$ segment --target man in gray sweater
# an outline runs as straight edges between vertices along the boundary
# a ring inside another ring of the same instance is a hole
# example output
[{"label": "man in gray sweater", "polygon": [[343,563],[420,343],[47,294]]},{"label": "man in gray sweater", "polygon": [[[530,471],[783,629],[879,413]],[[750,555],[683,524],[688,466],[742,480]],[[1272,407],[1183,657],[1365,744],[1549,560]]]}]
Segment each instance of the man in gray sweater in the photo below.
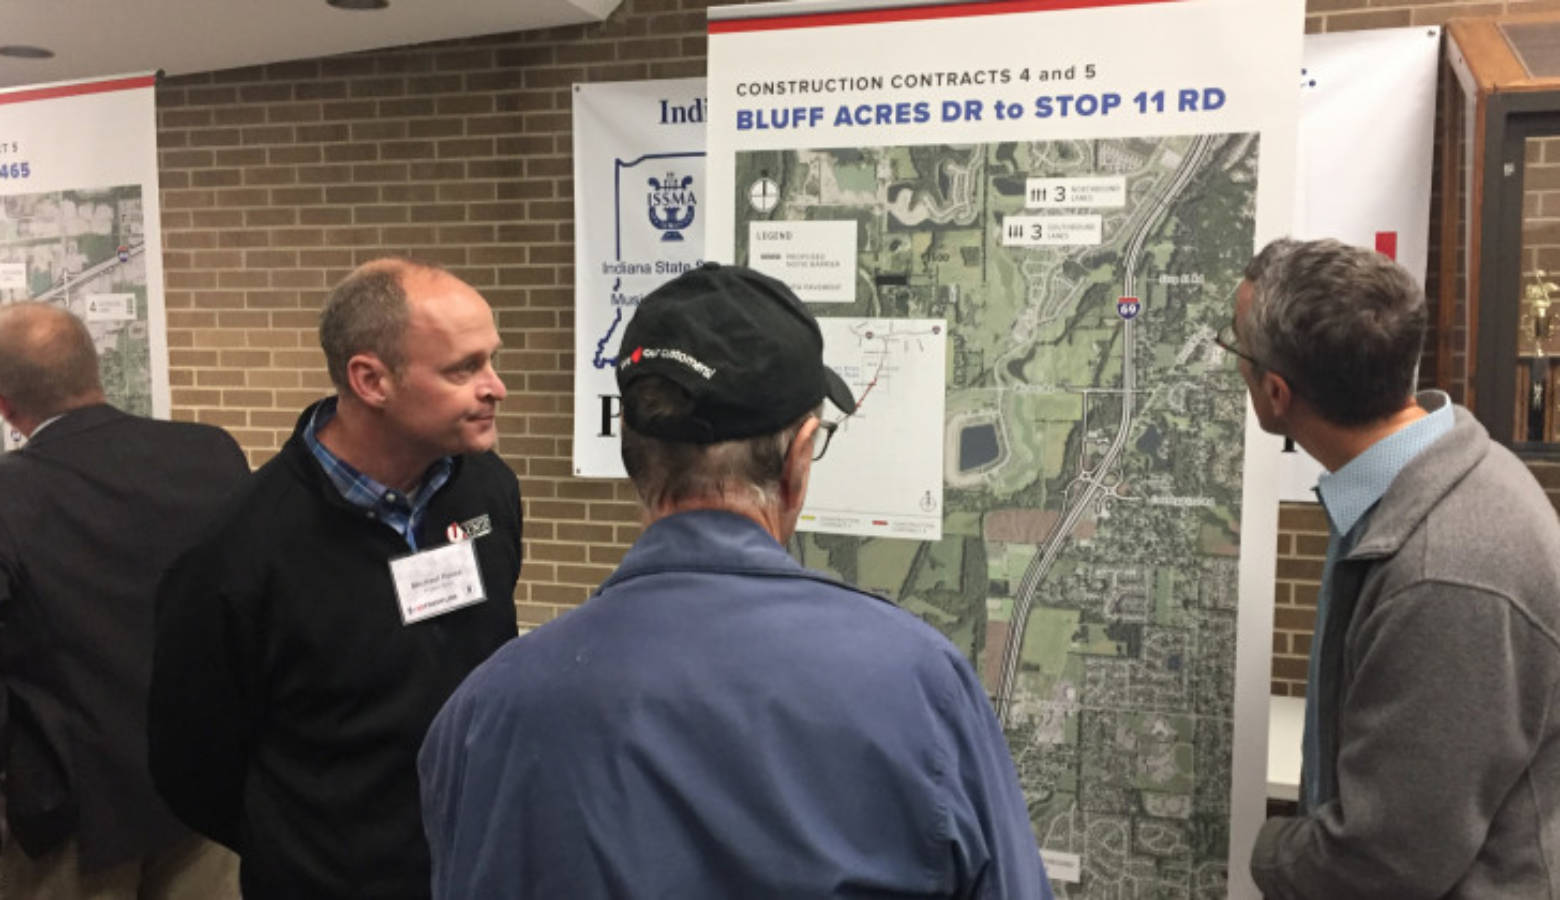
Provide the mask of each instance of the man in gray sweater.
[{"label": "man in gray sweater", "polygon": [[1248,266],[1220,344],[1237,356],[1262,428],[1291,437],[1327,468],[1316,489],[1329,517],[1330,534],[1310,663],[1299,816],[1266,821],[1258,836],[1251,863],[1255,881],[1269,899],[1560,898],[1560,525],[1544,493],[1524,465],[1442,392],[1412,393],[1427,320],[1423,294],[1406,271],[1382,255],[1334,242],[1279,240],[1265,248]]}]

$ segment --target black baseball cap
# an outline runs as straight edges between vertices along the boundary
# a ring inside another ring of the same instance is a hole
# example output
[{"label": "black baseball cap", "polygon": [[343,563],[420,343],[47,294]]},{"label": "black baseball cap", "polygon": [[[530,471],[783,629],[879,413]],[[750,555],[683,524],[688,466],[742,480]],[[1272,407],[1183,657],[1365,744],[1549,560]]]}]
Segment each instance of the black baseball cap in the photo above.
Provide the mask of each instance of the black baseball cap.
[{"label": "black baseball cap", "polygon": [[672,381],[690,394],[695,405],[689,414],[642,419],[632,405],[624,404],[625,421],[638,433],[667,441],[706,444],[776,433],[815,408],[825,396],[846,415],[855,411],[855,398],[841,377],[822,363],[822,335],[814,317],[783,282],[748,268],[708,262],[671,280],[645,296],[624,333],[616,365],[618,387],[624,391],[639,378],[653,373]]}]

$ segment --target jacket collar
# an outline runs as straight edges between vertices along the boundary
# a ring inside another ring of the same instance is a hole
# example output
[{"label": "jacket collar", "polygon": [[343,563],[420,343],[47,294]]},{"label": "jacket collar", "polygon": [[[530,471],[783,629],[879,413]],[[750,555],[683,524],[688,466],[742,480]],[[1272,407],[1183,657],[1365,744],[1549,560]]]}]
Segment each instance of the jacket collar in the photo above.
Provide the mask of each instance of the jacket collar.
[{"label": "jacket collar", "polygon": [[[347,501],[329,477],[307,444],[304,434],[312,421],[316,410],[331,398],[323,398],[309,405],[301,412],[291,436],[284,444],[278,454],[279,462],[291,468],[301,477],[321,490],[328,503],[344,509],[361,512],[361,508]],[[451,458],[452,468],[444,484],[445,488],[458,478],[465,463],[465,455],[457,455]]]},{"label": "jacket collar", "polygon": [[37,435],[36,440],[30,440],[22,449],[37,448],[42,449],[53,443],[74,438],[84,432],[98,427],[106,423],[126,418],[129,415],[105,403],[86,406],[65,412]]},{"label": "jacket collar", "polygon": [[803,567],[766,531],[752,520],[734,513],[716,510],[696,510],[671,515],[650,525],[630,549],[617,569],[598,589],[599,593],[622,581],[642,575],[670,571],[734,572],[812,577],[816,575]]},{"label": "jacket collar", "polygon": [[1463,406],[1454,406],[1454,425],[1450,432],[1434,442],[1406,465],[1394,480],[1373,511],[1362,535],[1347,559],[1378,558],[1395,554],[1441,501],[1490,451],[1492,444],[1484,427]]}]

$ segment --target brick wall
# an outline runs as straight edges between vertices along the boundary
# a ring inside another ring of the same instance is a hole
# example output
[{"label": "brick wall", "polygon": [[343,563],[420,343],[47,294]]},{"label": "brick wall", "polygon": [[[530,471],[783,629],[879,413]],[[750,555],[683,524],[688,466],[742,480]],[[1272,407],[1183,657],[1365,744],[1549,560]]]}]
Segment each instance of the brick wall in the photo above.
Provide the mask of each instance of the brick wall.
[{"label": "brick wall", "polygon": [[[330,390],[314,335],[316,312],[328,288],[359,262],[388,251],[441,260],[484,293],[495,308],[506,347],[501,370],[511,390],[500,420],[501,452],[520,477],[526,501],[526,568],[515,599],[520,623],[538,625],[584,599],[638,534],[638,511],[627,483],[579,480],[570,477],[573,246],[570,113],[571,83],[703,75],[705,0],[628,0],[604,23],[167,79],[158,92],[159,138],[174,416],[225,425],[259,465],[277,451],[302,407]],[[1286,505],[1281,511],[1273,692],[1301,692],[1326,528],[1316,507]],[[1465,3],[1311,0],[1305,28],[1312,32],[1438,23],[1455,14],[1560,8],[1560,0]],[[1560,203],[1535,201],[1536,211],[1560,218]]]}]

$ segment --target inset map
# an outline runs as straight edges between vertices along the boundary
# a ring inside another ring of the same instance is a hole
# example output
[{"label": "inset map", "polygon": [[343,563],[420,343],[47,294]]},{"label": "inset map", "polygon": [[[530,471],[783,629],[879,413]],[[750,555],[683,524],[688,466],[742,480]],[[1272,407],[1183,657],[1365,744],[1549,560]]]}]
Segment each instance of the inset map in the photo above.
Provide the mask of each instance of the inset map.
[{"label": "inset map", "polygon": [[29,300],[49,302],[65,307],[87,322],[98,350],[102,379],[108,400],[120,409],[143,416],[153,413],[145,242],[140,185],[0,196],[0,304]]},{"label": "inset map", "polygon": [[[945,401],[943,539],[933,542],[808,533],[792,546],[804,563],[892,597],[951,637],[979,670],[1006,731],[1058,898],[1223,898],[1226,894],[1237,602],[1237,573],[1245,396],[1232,360],[1214,344],[1253,244],[1258,138],[1253,133],[1092,140],[748,152],[737,156],[736,260],[746,261],[752,222],[851,221],[857,226],[855,302],[811,305],[817,316],[945,319],[951,351]],[[834,440],[868,442],[888,468],[898,453],[891,421],[841,430]]]}]

